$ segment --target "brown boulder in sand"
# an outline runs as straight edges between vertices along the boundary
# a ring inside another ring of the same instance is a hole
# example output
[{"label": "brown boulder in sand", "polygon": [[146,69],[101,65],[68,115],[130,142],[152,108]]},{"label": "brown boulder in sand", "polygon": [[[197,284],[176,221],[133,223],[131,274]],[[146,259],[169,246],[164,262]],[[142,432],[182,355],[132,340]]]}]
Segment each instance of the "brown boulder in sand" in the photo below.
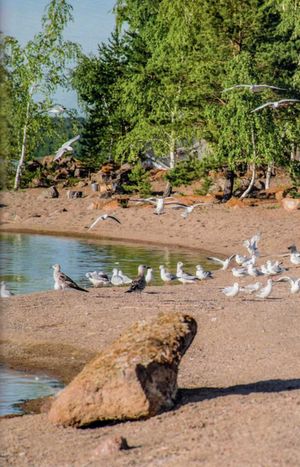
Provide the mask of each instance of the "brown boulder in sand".
[{"label": "brown boulder in sand", "polygon": [[138,419],[155,415],[165,409],[169,409],[173,406],[177,390],[177,376],[179,362],[191,343],[197,331],[197,323],[191,316],[181,313],[162,313],[150,321],[140,321],[133,325],[116,340],[93,359],[55,399],[48,414],[50,421],[58,425],[79,427],[102,421]]}]

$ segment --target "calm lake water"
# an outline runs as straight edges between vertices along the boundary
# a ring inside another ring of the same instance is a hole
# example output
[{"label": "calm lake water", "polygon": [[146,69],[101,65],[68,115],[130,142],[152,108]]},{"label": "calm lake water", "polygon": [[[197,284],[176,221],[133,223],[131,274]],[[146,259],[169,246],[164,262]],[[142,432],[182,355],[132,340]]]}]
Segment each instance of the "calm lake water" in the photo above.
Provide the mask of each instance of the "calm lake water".
[{"label": "calm lake water", "polygon": [[43,375],[33,375],[23,372],[10,369],[0,365],[0,416],[11,414],[17,414],[22,413],[22,409],[15,405],[29,399],[33,399],[54,394],[64,386],[60,382]]},{"label": "calm lake water", "polygon": [[134,278],[137,274],[137,268],[139,264],[146,264],[154,269],[154,285],[162,285],[159,272],[159,265],[164,264],[171,272],[176,272],[176,262],[182,261],[187,271],[195,274],[195,265],[200,264],[210,269],[214,269],[211,263],[207,263],[206,258],[207,252],[202,254],[198,252],[179,248],[159,246],[124,244],[98,240],[86,240],[63,237],[46,236],[42,235],[14,234],[2,233],[0,237],[0,280],[6,281],[9,288],[14,294],[22,294],[53,289],[53,271],[51,266],[56,263],[61,264],[63,271],[82,286],[93,286],[84,275],[88,272],[102,270],[110,274],[115,266],[127,275]]}]

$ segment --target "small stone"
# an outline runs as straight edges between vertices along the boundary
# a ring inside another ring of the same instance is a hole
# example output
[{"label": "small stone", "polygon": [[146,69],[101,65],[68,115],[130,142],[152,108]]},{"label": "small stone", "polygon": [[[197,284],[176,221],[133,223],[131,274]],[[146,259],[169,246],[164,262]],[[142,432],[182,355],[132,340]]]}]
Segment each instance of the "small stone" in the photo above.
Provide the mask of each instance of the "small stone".
[{"label": "small stone", "polygon": [[93,457],[104,456],[108,456],[116,453],[120,451],[121,450],[125,450],[129,449],[129,447],[127,441],[124,437],[120,436],[113,436],[105,439],[97,446],[93,452]]},{"label": "small stone", "polygon": [[83,369],[65,389],[55,398],[48,415],[50,421],[55,424],[66,426],[86,426],[96,422],[119,420],[131,420],[154,416],[166,409],[172,408],[176,399],[178,366],[182,357],[190,345],[197,331],[197,324],[194,318],[187,314],[170,312],[160,314],[150,321],[140,321],[133,325],[108,347],[101,352],[90,362]]}]

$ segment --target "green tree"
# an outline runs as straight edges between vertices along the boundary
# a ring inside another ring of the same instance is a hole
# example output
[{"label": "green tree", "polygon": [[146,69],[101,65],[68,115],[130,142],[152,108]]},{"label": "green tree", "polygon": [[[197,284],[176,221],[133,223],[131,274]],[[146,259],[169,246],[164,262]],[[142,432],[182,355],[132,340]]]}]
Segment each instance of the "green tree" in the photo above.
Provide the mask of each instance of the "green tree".
[{"label": "green tree", "polygon": [[67,23],[72,20],[72,6],[65,0],[51,0],[42,19],[42,30],[30,41],[23,47],[13,37],[4,37],[3,44],[5,54],[4,67],[9,79],[9,88],[10,102],[12,107],[9,113],[10,138],[12,151],[11,159],[14,166],[18,157],[14,188],[19,189],[22,170],[28,150],[34,150],[51,129],[51,121],[46,111],[52,103],[51,96],[57,86],[66,86],[67,81],[66,70],[66,65],[74,59],[78,52],[78,46],[70,42],[63,40],[63,31]]}]

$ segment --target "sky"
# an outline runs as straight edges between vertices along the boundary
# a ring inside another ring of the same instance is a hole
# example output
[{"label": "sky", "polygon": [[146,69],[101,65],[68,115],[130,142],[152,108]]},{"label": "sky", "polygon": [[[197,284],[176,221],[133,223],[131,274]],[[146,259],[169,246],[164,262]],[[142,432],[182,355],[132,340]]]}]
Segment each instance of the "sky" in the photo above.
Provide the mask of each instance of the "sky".
[{"label": "sky", "polygon": [[[102,42],[106,42],[114,28],[115,20],[112,10],[116,0],[69,0],[73,7],[73,13],[74,21],[67,26],[64,34],[64,38],[80,44],[84,53],[88,54],[97,52],[97,45]],[[1,21],[0,26],[3,33],[15,37],[23,46],[28,41],[33,38],[34,34],[41,30],[41,19],[49,0],[0,0],[0,15]],[[77,100],[75,92],[67,92],[59,90],[54,99],[68,108],[72,108],[77,107]]]}]

